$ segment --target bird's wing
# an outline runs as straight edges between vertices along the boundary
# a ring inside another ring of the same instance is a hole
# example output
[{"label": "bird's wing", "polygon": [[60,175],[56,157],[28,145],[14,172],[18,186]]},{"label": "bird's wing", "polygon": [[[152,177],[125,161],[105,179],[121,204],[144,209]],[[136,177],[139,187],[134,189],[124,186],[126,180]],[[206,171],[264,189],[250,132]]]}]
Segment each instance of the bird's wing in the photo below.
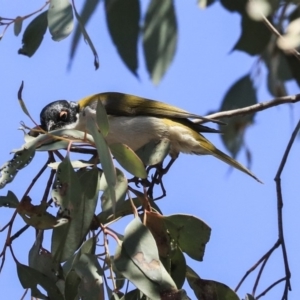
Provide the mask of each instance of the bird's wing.
[{"label": "bird's wing", "polygon": [[114,92],[109,92],[105,93],[102,93],[90,96],[83,99],[78,102],[81,108],[88,106],[96,108],[97,101],[101,100],[106,110],[109,115],[127,116],[148,115],[146,116],[164,117],[184,119],[191,118],[204,119],[202,120],[220,124],[224,123],[217,120],[208,119],[199,115],[190,113],[189,112],[174,106],[161,102],[140,97],[132,95]]}]

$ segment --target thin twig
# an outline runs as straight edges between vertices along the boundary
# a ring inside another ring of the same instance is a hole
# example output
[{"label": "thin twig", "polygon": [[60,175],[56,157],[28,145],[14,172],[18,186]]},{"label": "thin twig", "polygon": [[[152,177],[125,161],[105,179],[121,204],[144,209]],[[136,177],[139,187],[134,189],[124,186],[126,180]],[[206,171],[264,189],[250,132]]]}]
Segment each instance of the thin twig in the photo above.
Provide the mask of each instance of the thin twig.
[{"label": "thin twig", "polygon": [[[260,111],[276,106],[283,104],[290,103],[295,103],[300,101],[300,94],[294,94],[296,95],[291,95],[287,96],[279,97],[272,100],[259,103],[250,106],[244,107],[242,108],[219,112],[205,116],[206,118],[215,119],[227,117],[235,117],[233,116],[252,114],[256,112]],[[196,119],[192,121],[199,124],[204,123],[202,119]]]},{"label": "thin twig", "polygon": [[286,277],[284,277],[276,281],[272,284],[260,294],[255,298],[256,300],[263,296],[268,292],[274,287],[280,283],[281,282],[286,280]]},{"label": "thin twig", "polygon": [[273,246],[270,250],[269,250],[253,265],[245,274],[240,281],[235,289],[235,292],[237,292],[240,287],[247,277],[263,262],[272,254],[274,250],[280,246],[280,244],[279,239]]},{"label": "thin twig", "polygon": [[277,201],[278,226],[278,232],[279,238],[281,242],[283,258],[284,262],[286,277],[286,283],[284,292],[283,299],[287,299],[287,294],[290,289],[291,291],[291,286],[290,279],[291,275],[289,267],[287,254],[284,236],[283,225],[283,217],[282,213],[283,207],[283,201],[281,183],[281,175],[285,166],[286,162],[292,146],[296,138],[300,128],[300,120],[299,120],[292,134],[283,156],[276,175],[274,179],[276,183]]}]

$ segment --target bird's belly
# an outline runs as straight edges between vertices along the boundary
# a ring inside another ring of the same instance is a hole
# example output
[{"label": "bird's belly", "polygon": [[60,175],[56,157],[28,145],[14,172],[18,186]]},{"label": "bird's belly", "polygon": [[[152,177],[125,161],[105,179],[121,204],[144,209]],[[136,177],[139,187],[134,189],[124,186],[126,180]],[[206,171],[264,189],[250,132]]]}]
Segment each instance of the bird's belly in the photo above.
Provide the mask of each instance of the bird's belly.
[{"label": "bird's belly", "polygon": [[163,123],[162,119],[154,117],[143,116],[137,117],[131,117],[109,116],[109,132],[106,138],[108,144],[119,143],[123,143],[129,146],[131,149],[136,150],[140,148],[146,144],[151,141],[158,141],[164,138],[168,138],[168,126]]}]

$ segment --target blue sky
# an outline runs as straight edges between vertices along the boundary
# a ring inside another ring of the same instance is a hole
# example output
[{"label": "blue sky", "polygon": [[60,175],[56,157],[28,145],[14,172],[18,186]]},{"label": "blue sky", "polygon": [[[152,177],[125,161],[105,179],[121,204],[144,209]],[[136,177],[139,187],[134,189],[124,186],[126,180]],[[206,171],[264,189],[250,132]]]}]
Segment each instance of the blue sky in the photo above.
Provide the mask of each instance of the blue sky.
[{"label": "blue sky", "polygon": [[[70,72],[67,68],[70,38],[58,43],[52,41],[48,32],[40,48],[31,59],[17,54],[21,44],[21,36],[15,37],[11,27],[1,41],[0,60],[2,68],[0,96],[2,106],[0,122],[2,141],[0,149],[1,164],[11,158],[9,152],[23,144],[23,133],[17,129],[21,120],[29,126],[33,125],[21,110],[17,100],[17,91],[23,79],[25,84],[23,97],[32,115],[38,123],[40,110],[49,102],[60,99],[77,100],[90,94],[108,91],[117,91],[141,96],[166,102],[195,113],[204,115],[219,108],[222,98],[233,82],[248,73],[256,60],[243,53],[230,51],[240,34],[238,14],[229,14],[218,3],[206,10],[200,10],[194,1],[175,1],[179,30],[178,48],[172,65],[158,87],[152,84],[146,71],[142,51],[139,52],[139,79],[135,78],[122,63],[108,35],[102,6],[88,25],[87,29],[98,51],[101,69],[94,71],[92,53],[82,40]],[[181,155],[164,179],[167,197],[158,202],[164,214],[184,213],[194,215],[205,221],[212,229],[211,239],[207,245],[203,263],[188,260],[190,266],[204,279],[210,279],[222,282],[234,289],[244,273],[277,241],[276,192],[274,178],[290,136],[299,116],[295,104],[276,107],[256,114],[254,125],[247,131],[246,141],[252,153],[252,171],[264,182],[263,186],[237,170],[230,170],[227,165],[212,157]],[[282,177],[282,186],[284,201],[284,225],[287,247],[292,275],[292,292],[289,299],[299,299],[300,291],[299,281],[300,277],[299,215],[300,209],[299,201],[300,187],[298,178],[300,145],[297,140],[293,147]],[[1,294],[19,300],[23,293],[12,258],[8,254],[0,279]],[[12,184],[1,190],[0,195],[5,195],[11,189],[20,198],[45,159],[47,154],[37,153],[31,165],[21,171]],[[281,249],[278,249],[268,262],[257,293],[284,275]],[[30,3],[17,0],[13,6],[9,0],[3,0],[1,17],[12,17],[29,13],[43,5],[43,1]],[[34,241],[34,230],[31,228],[12,245],[18,258],[24,265],[28,263],[27,254]],[[273,98],[265,91],[266,82],[264,71],[257,80],[259,102]],[[39,203],[46,179],[45,176],[30,195],[35,205]],[[252,274],[239,291],[240,298],[251,291],[255,278]],[[6,224],[14,211],[2,208],[0,212],[0,227]],[[267,295],[264,299],[279,299],[283,290],[282,284]],[[225,150],[218,135],[206,135],[221,150]],[[17,218],[13,232],[23,226],[22,218]],[[296,85],[289,84],[289,94],[297,93]],[[237,157],[241,163],[246,164],[245,152]],[[125,223],[120,223],[116,228],[123,234]],[[5,239],[5,233],[0,234],[0,249]],[[186,283],[185,287],[193,300],[193,296]]]}]

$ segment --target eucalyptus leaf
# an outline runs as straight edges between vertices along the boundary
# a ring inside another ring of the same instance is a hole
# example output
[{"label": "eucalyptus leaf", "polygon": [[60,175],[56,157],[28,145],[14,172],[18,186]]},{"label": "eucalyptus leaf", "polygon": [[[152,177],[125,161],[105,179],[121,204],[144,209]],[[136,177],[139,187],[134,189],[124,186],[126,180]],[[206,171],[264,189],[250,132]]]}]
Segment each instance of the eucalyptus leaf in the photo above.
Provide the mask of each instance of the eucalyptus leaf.
[{"label": "eucalyptus leaf", "polygon": [[[79,28],[80,28],[85,40],[89,46],[94,56],[94,64],[96,71],[99,67],[99,59],[98,54],[92,41],[88,34],[88,33],[85,28],[84,23],[81,18],[77,11],[75,6],[74,5],[74,10],[75,16],[78,22]],[[91,0],[87,0],[89,1]]]},{"label": "eucalyptus leaf", "polygon": [[99,128],[104,137],[106,137],[109,131],[109,126],[108,117],[104,106],[101,100],[99,98],[97,102],[96,113],[96,121]]},{"label": "eucalyptus leaf", "polygon": [[177,24],[173,0],[151,0],[147,10],[143,30],[143,46],[147,69],[150,76],[154,84],[158,84],[165,73],[174,57],[177,44]]},{"label": "eucalyptus leaf", "polygon": [[59,41],[65,38],[72,32],[73,28],[73,11],[72,6],[68,0],[50,0],[50,2],[47,17],[49,30],[51,34],[54,41]]},{"label": "eucalyptus leaf", "polygon": [[211,229],[206,223],[192,215],[176,214],[177,215],[164,216],[162,217],[166,227],[171,236],[176,243],[180,246],[181,250],[195,260],[202,261],[203,259],[206,244],[207,244],[210,238]]},{"label": "eucalyptus leaf", "polygon": [[[168,291],[177,290],[176,285],[160,261],[158,251],[155,240],[152,235],[148,228],[144,225],[136,218],[131,221],[125,229],[124,240],[122,246],[133,262],[149,279],[159,285],[160,291]],[[139,285],[135,284],[139,289]]]},{"label": "eucalyptus leaf", "polygon": [[88,116],[87,117],[87,128],[88,130],[92,135],[94,139],[99,157],[103,170],[104,175],[108,184],[108,185],[110,192],[110,196],[112,200],[113,207],[113,211],[115,211],[116,201],[116,194],[115,190],[116,182],[116,172],[109,149],[107,143],[102,134],[97,128],[95,121],[92,117]]},{"label": "eucalyptus leaf", "polygon": [[119,143],[115,143],[117,144],[112,144],[109,146],[112,153],[114,157],[124,169],[136,177],[145,179],[146,177],[147,179],[147,173],[145,169],[144,165],[140,158],[136,155],[134,151],[126,145]]},{"label": "eucalyptus leaf", "polygon": [[[122,171],[118,169],[116,169],[117,181],[115,188],[115,192],[116,202],[115,212],[117,212],[118,208],[121,206],[125,199],[127,191],[128,186],[128,182],[127,179]],[[103,192],[102,196],[101,197],[101,206],[102,212],[106,213],[108,217],[109,216],[113,214],[113,202],[110,192],[110,188],[106,180],[105,176],[101,176],[100,183],[100,188]]]},{"label": "eucalyptus leaf", "polygon": [[15,194],[11,191],[8,191],[6,196],[0,196],[0,207],[4,207],[15,208],[17,207],[19,203],[18,199]]},{"label": "eucalyptus leaf", "polygon": [[[69,58],[71,63],[75,55],[82,32],[81,25],[84,29],[84,27],[90,19],[92,15],[96,10],[97,7],[100,2],[100,0],[85,0],[82,10],[80,14],[80,19],[74,31],[74,32],[71,44],[70,54]],[[75,11],[75,15],[78,20],[78,18],[79,14],[77,14],[77,16]]]},{"label": "eucalyptus leaf", "polygon": [[60,268],[60,264],[55,261],[54,260],[50,252],[46,251],[47,250],[39,251],[41,250],[43,237],[42,231],[40,231],[34,243],[29,252],[28,258],[29,266],[30,267],[42,273],[55,282],[58,281],[59,277],[57,275]]},{"label": "eucalyptus leaf", "polygon": [[59,215],[70,218],[69,224],[66,226],[55,228],[52,235],[52,251],[59,261],[64,261],[71,257],[78,248],[89,230],[94,214],[98,196],[98,170],[96,169],[86,170],[80,177],[75,173],[67,156],[58,168],[56,177],[53,186],[52,195],[53,199],[60,207],[60,211]]},{"label": "eucalyptus leaf", "polygon": [[42,41],[48,25],[47,16],[47,11],[44,11],[32,20],[26,28],[23,35],[22,40],[23,47],[18,50],[18,54],[27,55],[25,56],[31,57],[36,51],[39,47]]},{"label": "eucalyptus leaf", "polygon": [[151,166],[156,165],[162,162],[170,152],[170,140],[164,138],[158,142],[156,141],[151,141],[136,151],[136,153],[142,161],[146,166]]},{"label": "eucalyptus leaf", "polygon": [[16,151],[13,158],[9,161],[3,164],[0,169],[0,189],[5,187],[7,183],[8,183],[12,182],[19,170],[20,170],[28,165],[32,160],[35,154],[35,147],[34,143],[29,143],[24,145],[21,149]]},{"label": "eucalyptus leaf", "polygon": [[268,27],[262,22],[252,20],[246,13],[242,17],[242,32],[240,37],[232,50],[240,50],[245,52],[251,55],[255,55],[262,54],[269,42],[272,34]]},{"label": "eucalyptus leaf", "polygon": [[121,58],[130,71],[135,75],[137,75],[137,69],[138,65],[137,56],[137,45],[139,34],[140,10],[140,4],[139,0],[105,0],[105,4],[106,18],[109,32],[112,39]]},{"label": "eucalyptus leaf", "polygon": [[96,255],[91,254],[83,253],[80,257],[78,261],[74,265],[74,269],[81,279],[81,281],[78,287],[78,294],[83,298],[91,300],[96,299],[94,300],[99,300],[104,299],[104,294],[103,281],[102,276],[104,275],[99,263]]},{"label": "eucalyptus leaf", "polygon": [[239,300],[239,298],[235,292],[227,286],[225,284],[211,280],[205,280],[200,278],[191,268],[187,266],[186,275],[187,280],[190,286],[193,290],[197,299],[210,299],[235,300]]},{"label": "eucalyptus leaf", "polygon": [[18,36],[22,30],[23,18],[22,18],[18,16],[18,17],[15,18],[14,25],[14,32],[15,36]]},{"label": "eucalyptus leaf", "polygon": [[[220,111],[223,111],[240,108],[256,104],[257,100],[256,90],[249,74],[247,74],[239,79],[231,86],[226,94],[223,99],[221,106]],[[253,122],[254,118],[254,114],[248,114],[244,116],[238,116],[231,118],[224,119],[228,125],[222,128],[223,134],[221,137],[226,147],[231,154],[235,158],[238,153],[243,145],[244,141],[244,137],[245,129]]]},{"label": "eucalyptus leaf", "polygon": [[[54,281],[53,281],[45,275],[38,271],[25,265],[18,263],[17,264],[17,271],[20,282],[22,285],[24,289],[30,288],[32,291],[32,296],[37,293],[37,285],[40,285],[47,293],[50,299],[60,300],[64,300],[63,296],[56,285]],[[47,298],[43,298],[41,299],[45,299]]]}]

